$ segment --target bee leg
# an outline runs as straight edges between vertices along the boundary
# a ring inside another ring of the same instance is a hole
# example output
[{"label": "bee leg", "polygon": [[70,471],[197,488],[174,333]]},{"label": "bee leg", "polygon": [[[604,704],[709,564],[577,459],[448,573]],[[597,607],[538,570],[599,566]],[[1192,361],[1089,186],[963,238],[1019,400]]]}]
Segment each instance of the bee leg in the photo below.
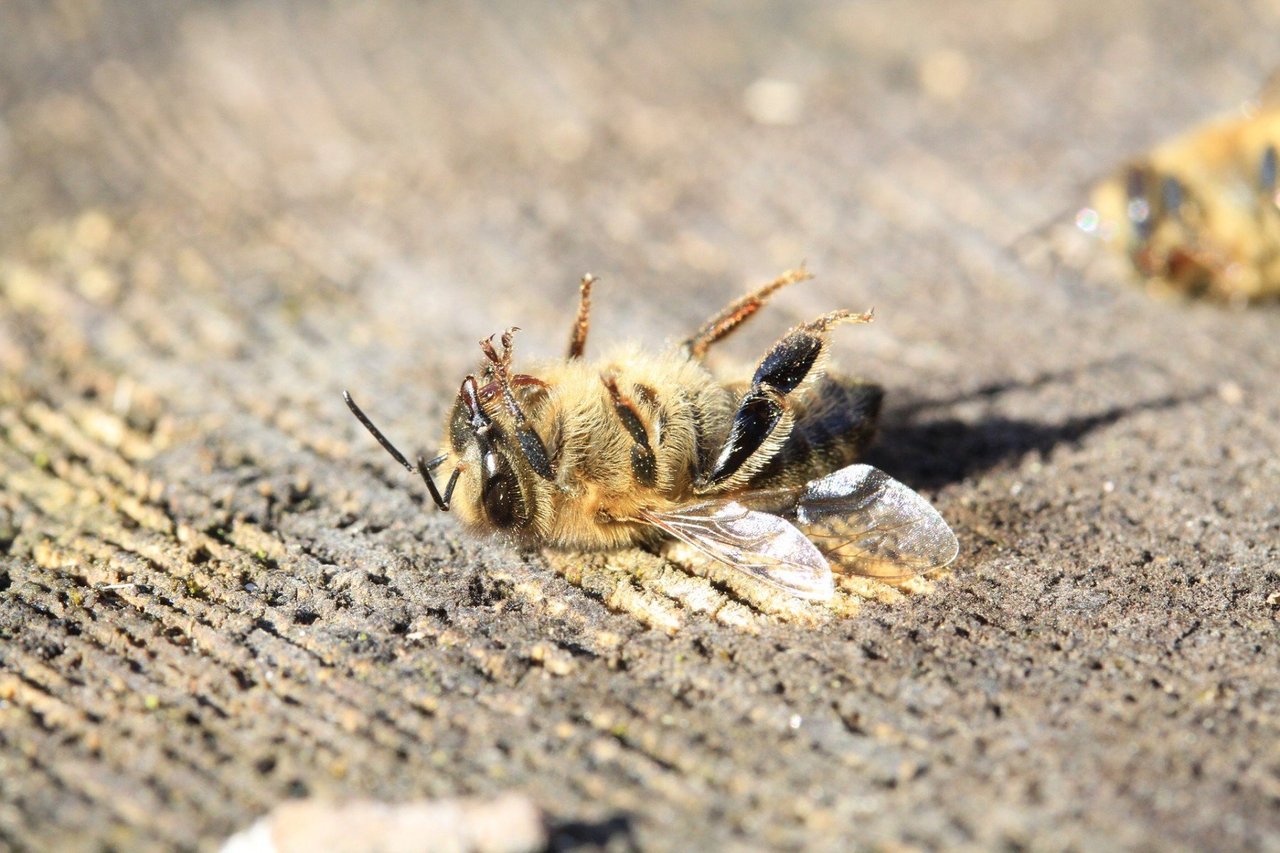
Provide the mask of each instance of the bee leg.
[{"label": "bee leg", "polygon": [[1277,173],[1278,169],[1277,156],[1277,150],[1275,144],[1269,144],[1264,151],[1259,170],[1259,187],[1263,193],[1274,193],[1277,186]]},{"label": "bee leg", "polygon": [[642,486],[651,487],[657,483],[657,465],[656,458],[649,441],[648,430],[633,401],[622,394],[617,385],[616,377],[611,374],[603,374],[601,379],[611,396],[616,414],[633,441],[630,460],[632,472],[637,482]]},{"label": "bee leg", "polygon": [[1182,182],[1172,175],[1167,175],[1162,178],[1160,187],[1161,199],[1161,214],[1175,221],[1181,221],[1184,203],[1186,199],[1186,192]]},{"label": "bee leg", "polygon": [[[540,389],[544,391],[549,388],[548,383],[536,377],[525,374],[513,374],[510,383],[512,387],[530,387]],[[491,400],[503,390],[495,380],[479,388],[478,393],[479,398],[484,401]]]},{"label": "bee leg", "polygon": [[585,349],[589,329],[590,297],[592,285],[598,280],[590,273],[585,273],[581,279],[579,303],[574,326],[571,331],[571,337],[566,359],[573,360],[581,357]]},{"label": "bee leg", "polygon": [[512,326],[501,335],[502,353],[498,354],[491,337],[479,343],[490,362],[506,408],[514,422],[516,435],[522,454],[530,466],[538,475],[547,480],[554,480],[556,475],[554,466],[542,440],[527,419],[514,396],[510,371],[513,333],[519,329]]},{"label": "bee leg", "polygon": [[[1276,245],[1277,228],[1280,223],[1276,217],[1280,211],[1280,192],[1277,188],[1278,179],[1280,172],[1276,144],[1268,144],[1262,155],[1258,175],[1258,183],[1261,205],[1262,228],[1267,235],[1269,245]],[[1270,253],[1273,258],[1275,253]]]},{"label": "bee leg", "polygon": [[702,325],[694,335],[682,345],[691,358],[701,359],[712,344],[725,337],[761,308],[776,291],[787,285],[813,278],[802,265],[799,269],[785,271],[782,275],[731,303]]},{"label": "bee leg", "polygon": [[769,461],[786,440],[791,431],[793,418],[789,402],[790,397],[821,377],[827,352],[827,333],[832,326],[845,322],[862,323],[871,322],[872,314],[843,310],[829,313],[790,331],[771,348],[761,361],[733,419],[729,434],[722,447],[710,474],[700,478],[695,487],[703,492],[723,487],[735,480],[744,480]]}]

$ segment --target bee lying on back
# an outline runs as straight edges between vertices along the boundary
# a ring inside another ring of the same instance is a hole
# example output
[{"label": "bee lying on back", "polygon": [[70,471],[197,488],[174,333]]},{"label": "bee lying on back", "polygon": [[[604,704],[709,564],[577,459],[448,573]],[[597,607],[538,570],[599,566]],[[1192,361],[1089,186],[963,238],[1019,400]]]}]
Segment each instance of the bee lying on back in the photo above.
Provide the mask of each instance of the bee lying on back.
[{"label": "bee lying on back", "polygon": [[[853,464],[872,438],[882,396],[879,386],[824,374],[830,329],[843,323],[869,323],[872,315],[837,310],[790,330],[766,353],[749,383],[719,383],[701,363],[706,351],[755,313],[779,288],[811,277],[793,270],[727,306],[676,350],[656,355],[625,347],[597,364],[584,361],[593,276],[582,278],[579,305],[566,360],[541,366],[534,374],[512,370],[512,328],[501,336],[501,352],[490,339],[480,342],[485,358],[480,374],[465,377],[444,433],[445,453],[414,466],[385,438],[345,391],[346,405],[382,446],[411,473],[420,473],[438,509],[455,510],[472,529],[506,533],[521,544],[580,550],[649,546],[673,537],[734,568],[800,597],[827,600],[834,591],[833,571],[898,581],[949,564],[958,552],[958,541],[943,519],[923,497],[873,467]],[[454,465],[442,493],[430,472],[450,462]]]}]

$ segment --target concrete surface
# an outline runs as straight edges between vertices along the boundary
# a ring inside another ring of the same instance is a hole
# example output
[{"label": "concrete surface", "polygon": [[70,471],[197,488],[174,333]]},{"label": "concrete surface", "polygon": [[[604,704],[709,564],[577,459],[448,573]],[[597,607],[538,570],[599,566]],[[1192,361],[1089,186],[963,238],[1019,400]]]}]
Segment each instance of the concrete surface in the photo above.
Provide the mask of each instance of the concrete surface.
[{"label": "concrete surface", "polygon": [[[523,793],[548,815],[555,849],[1280,849],[1280,345],[1278,312],[1150,300],[1068,235],[1088,185],[1130,154],[1247,99],[1272,69],[1279,13],[1273,3],[1100,2],[532,4],[20,2],[0,6],[0,481],[0,848],[210,849],[285,799],[304,796],[383,800]],[[434,450],[442,415],[485,335],[518,323],[522,356],[555,355],[564,346],[580,273],[598,274],[593,341],[676,339],[742,289],[804,259],[819,279],[785,293],[717,356],[725,370],[744,370],[786,326],[835,307],[876,308],[876,324],[839,331],[836,361],[887,387],[887,418],[870,461],[926,493],[957,529],[964,549],[953,573],[907,595],[867,585],[840,598],[842,614],[768,602],[641,555],[545,559],[463,536],[348,416],[338,394],[348,387],[395,440]]]}]

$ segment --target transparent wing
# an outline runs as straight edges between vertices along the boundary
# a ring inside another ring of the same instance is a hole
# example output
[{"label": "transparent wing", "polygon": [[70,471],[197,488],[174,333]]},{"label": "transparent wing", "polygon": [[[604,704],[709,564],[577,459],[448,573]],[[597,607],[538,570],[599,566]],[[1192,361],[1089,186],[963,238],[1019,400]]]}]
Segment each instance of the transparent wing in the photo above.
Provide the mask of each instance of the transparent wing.
[{"label": "transparent wing", "polygon": [[948,565],[958,554],[959,544],[952,530],[929,502],[912,490],[876,468],[866,465],[852,465],[808,484],[801,493],[794,511],[796,523],[827,557],[838,571],[880,579],[904,579]]},{"label": "transparent wing", "polygon": [[700,551],[706,555],[753,577],[799,597],[825,601],[833,595],[834,583],[830,567],[820,550],[790,522],[775,515],[750,509],[735,501],[711,501],[683,506],[675,511],[664,513],[641,513],[643,520]]}]

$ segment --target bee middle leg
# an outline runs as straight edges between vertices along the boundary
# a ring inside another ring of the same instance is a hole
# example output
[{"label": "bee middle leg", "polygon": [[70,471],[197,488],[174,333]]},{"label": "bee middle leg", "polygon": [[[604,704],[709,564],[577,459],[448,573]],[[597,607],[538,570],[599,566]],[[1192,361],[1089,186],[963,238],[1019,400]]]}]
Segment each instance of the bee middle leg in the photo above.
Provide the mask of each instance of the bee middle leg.
[{"label": "bee middle leg", "polygon": [[589,329],[590,313],[590,295],[592,286],[597,279],[590,273],[585,273],[580,282],[579,305],[572,330],[567,355],[567,360],[573,360],[581,357],[584,352]]},{"label": "bee middle leg", "polygon": [[685,350],[693,359],[701,359],[711,345],[724,338],[760,309],[776,291],[787,285],[807,280],[814,277],[802,267],[787,272],[731,303],[702,325],[695,334],[684,343]]},{"label": "bee middle leg", "polygon": [[632,473],[637,483],[647,488],[656,485],[658,472],[656,458],[649,440],[649,430],[634,402],[619,389],[616,377],[611,373],[602,375],[601,379],[609,393],[617,416],[633,441],[630,457]]},{"label": "bee middle leg", "polygon": [[829,313],[793,329],[773,345],[760,362],[748,390],[743,397],[734,416],[729,434],[721,448],[711,472],[698,480],[696,488],[703,493],[740,484],[765,465],[787,439],[793,426],[790,399],[822,376],[828,349],[827,333],[833,326],[843,323],[864,323],[872,321],[872,314],[841,310]]}]

